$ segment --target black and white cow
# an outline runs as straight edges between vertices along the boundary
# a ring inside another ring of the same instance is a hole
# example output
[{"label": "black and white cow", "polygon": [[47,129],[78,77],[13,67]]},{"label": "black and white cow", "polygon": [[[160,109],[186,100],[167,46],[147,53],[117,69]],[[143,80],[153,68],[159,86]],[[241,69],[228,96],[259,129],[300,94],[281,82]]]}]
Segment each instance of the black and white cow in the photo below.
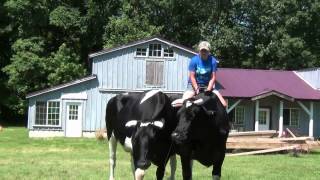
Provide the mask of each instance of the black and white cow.
[{"label": "black and white cow", "polygon": [[[178,124],[171,136],[177,145],[176,153],[180,154],[183,172],[183,179],[188,180],[192,178],[191,158],[197,160],[202,164],[208,167],[213,165],[213,169],[212,173],[213,179],[220,179],[221,175],[221,168],[224,160],[226,148],[226,142],[229,132],[230,127],[226,110],[215,94],[210,92],[201,93],[193,99],[185,100],[177,113],[178,120]],[[173,105],[178,106],[178,105],[173,102]]]},{"label": "black and white cow", "polygon": [[[154,90],[146,93],[132,93],[125,95],[118,95],[110,99],[107,105],[106,112],[106,121],[107,133],[109,141],[110,163],[110,180],[114,180],[114,170],[116,162],[116,152],[117,140],[124,146],[125,150],[131,152],[132,156],[131,161],[135,179],[138,180],[143,179],[145,171],[151,164],[151,162],[157,166],[157,171],[156,173],[157,179],[162,179],[164,175],[165,166],[170,156],[174,154],[173,145],[171,135],[177,124],[177,121],[174,110],[171,105],[171,101],[167,95],[159,91]],[[173,156],[173,160],[171,164],[171,179],[174,179],[175,165],[175,156]]]}]

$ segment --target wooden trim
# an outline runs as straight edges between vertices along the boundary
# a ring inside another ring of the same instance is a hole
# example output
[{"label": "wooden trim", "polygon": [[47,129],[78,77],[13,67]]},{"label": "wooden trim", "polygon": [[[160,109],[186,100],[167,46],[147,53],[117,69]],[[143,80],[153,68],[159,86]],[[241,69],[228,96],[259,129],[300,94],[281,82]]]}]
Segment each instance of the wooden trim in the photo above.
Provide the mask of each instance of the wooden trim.
[{"label": "wooden trim", "polygon": [[297,101],[297,102],[308,115],[310,116],[310,112],[311,113],[308,109],[301,101]]},{"label": "wooden trim", "polygon": [[254,151],[241,153],[233,154],[229,154],[225,156],[238,156],[247,155],[262,154],[272,152],[274,152],[286,150],[290,150],[295,149],[300,147],[296,145],[292,146],[285,147],[275,148],[263,150]]},{"label": "wooden trim", "polygon": [[294,98],[281,93],[277,92],[273,90],[268,92],[255,96],[250,99],[254,101],[257,100],[262,99],[267,97],[270,96],[274,95],[286,100],[293,102],[294,102],[295,99]]},{"label": "wooden trim", "polygon": [[189,49],[186,48],[181,45],[176,44],[167,40],[157,37],[152,38],[143,40],[140,40],[130,43],[117,47],[116,47],[109,49],[104,50],[89,54],[89,58],[92,58],[109,53],[123,49],[132,47],[146,43],[153,42],[151,41],[156,41],[156,40],[168,45],[169,46],[175,47],[182,50],[186,51],[194,55],[198,54],[197,53],[196,51]]},{"label": "wooden trim", "polygon": [[[135,90],[131,89],[112,89],[100,88],[98,89],[100,93],[109,92],[122,93],[133,92],[144,92],[152,90],[155,90],[153,89],[133,89]],[[161,92],[168,94],[182,94],[185,92],[183,91],[173,91],[165,90],[161,90]]]},{"label": "wooden trim", "polygon": [[74,85],[78,84],[95,79],[98,77],[95,75],[93,75],[91,76],[76,80],[66,83],[62,84],[49,88],[34,92],[27,94],[26,96],[27,100],[29,98],[43,94],[54,91],[68,87]]},{"label": "wooden trim", "polygon": [[227,113],[231,112],[242,100],[243,99],[240,99],[234,103],[231,107],[227,109]]}]

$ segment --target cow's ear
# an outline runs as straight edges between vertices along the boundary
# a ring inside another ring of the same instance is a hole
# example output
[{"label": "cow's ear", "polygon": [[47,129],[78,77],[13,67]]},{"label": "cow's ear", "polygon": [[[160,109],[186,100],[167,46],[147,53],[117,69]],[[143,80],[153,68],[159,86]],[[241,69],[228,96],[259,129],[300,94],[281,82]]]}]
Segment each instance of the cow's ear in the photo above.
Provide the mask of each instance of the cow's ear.
[{"label": "cow's ear", "polygon": [[136,120],[132,120],[128,121],[125,125],[127,127],[135,127],[137,125],[138,121]]}]

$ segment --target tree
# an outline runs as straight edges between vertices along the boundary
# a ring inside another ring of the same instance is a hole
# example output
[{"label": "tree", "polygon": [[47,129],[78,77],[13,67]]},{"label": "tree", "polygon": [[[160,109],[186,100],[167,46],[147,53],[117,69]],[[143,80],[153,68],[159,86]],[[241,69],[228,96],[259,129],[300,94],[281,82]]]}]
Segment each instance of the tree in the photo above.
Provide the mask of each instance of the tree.
[{"label": "tree", "polygon": [[21,39],[16,41],[12,46],[13,50],[13,55],[11,59],[11,64],[10,64],[3,68],[3,71],[9,76],[8,85],[15,93],[16,91],[17,102],[11,106],[14,110],[21,114],[25,113],[25,95],[29,92],[36,90],[41,89],[46,87],[46,77],[48,73],[46,69],[46,60],[43,56],[44,52],[44,39],[37,37],[33,37],[28,39]]},{"label": "tree", "polygon": [[52,53],[51,57],[48,60],[50,64],[48,67],[48,85],[51,86],[59,84],[68,82],[77,78],[85,76],[87,73],[85,69],[81,63],[80,62],[80,57],[71,49],[66,46],[66,44],[62,44],[57,52]]},{"label": "tree", "polygon": [[129,42],[148,37],[159,34],[161,27],[157,27],[149,24],[148,20],[144,16],[135,18],[132,19],[125,15],[118,17],[111,17],[109,22],[105,29],[104,39],[105,45],[103,45],[107,48],[113,47],[117,45],[125,44]]},{"label": "tree", "polygon": [[271,69],[299,69],[314,66],[319,58],[319,33],[317,29],[320,23],[315,21],[319,17],[319,3],[311,1],[303,1],[288,0],[284,1],[268,0],[259,1],[247,0],[233,0],[227,12],[223,13],[216,26],[213,26],[209,23],[204,24],[203,28],[202,36],[208,39],[212,42],[215,53],[223,59],[220,65],[230,67],[238,67]]}]

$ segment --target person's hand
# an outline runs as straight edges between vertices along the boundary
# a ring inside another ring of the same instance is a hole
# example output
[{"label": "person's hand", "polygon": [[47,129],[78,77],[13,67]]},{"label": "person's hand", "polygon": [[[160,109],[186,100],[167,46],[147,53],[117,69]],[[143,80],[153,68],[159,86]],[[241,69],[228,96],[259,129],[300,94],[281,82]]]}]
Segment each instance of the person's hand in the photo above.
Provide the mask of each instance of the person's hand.
[{"label": "person's hand", "polygon": [[208,90],[205,90],[204,94],[207,96],[211,96],[212,95],[212,91],[207,89]]},{"label": "person's hand", "polygon": [[199,86],[195,91],[195,95],[198,95],[200,91],[200,90]]}]

